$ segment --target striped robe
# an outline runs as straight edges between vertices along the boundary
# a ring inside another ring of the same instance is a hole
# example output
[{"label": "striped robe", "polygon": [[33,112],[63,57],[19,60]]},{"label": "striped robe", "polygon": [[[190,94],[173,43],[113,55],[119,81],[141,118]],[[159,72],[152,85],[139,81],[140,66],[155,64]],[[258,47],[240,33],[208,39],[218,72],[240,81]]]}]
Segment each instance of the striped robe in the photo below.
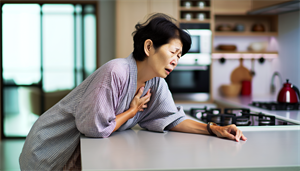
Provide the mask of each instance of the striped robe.
[{"label": "striped robe", "polygon": [[[61,170],[73,153],[76,148],[79,144],[81,134],[90,137],[98,137],[105,138],[110,136],[114,129],[116,124],[115,119],[117,115],[129,109],[129,106],[135,94],[137,86],[137,68],[135,60],[131,54],[129,57],[116,59],[110,61],[98,69],[65,97],[42,115],[40,116],[31,129],[27,137],[19,159],[21,170]],[[178,124],[186,118],[182,108],[177,108],[174,103],[172,96],[164,79],[157,77],[146,82],[145,88],[142,96],[144,96],[150,87],[152,94],[147,109],[138,113],[121,126],[118,131],[129,129],[138,124],[143,128],[152,131],[162,132],[170,129]]]}]

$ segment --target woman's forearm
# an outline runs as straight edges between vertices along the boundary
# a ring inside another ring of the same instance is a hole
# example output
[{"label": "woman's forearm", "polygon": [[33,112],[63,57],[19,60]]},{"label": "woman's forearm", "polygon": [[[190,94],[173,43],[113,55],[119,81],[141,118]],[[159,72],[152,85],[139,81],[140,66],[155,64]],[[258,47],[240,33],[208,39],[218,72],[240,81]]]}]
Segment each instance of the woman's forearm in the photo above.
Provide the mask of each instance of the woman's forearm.
[{"label": "woman's forearm", "polygon": [[138,109],[133,108],[129,108],[128,110],[116,116],[115,121],[116,121],[116,125],[113,131],[114,132],[119,129],[121,125],[122,125],[127,121],[133,117],[134,117],[137,112],[138,112]]},{"label": "woman's forearm", "polygon": [[[245,141],[248,139],[243,135],[242,131],[237,128],[233,123],[232,125],[222,126],[215,126],[211,125],[210,128],[213,133],[217,136],[219,137],[223,137],[237,141],[238,141],[241,139]],[[186,119],[171,129],[169,130],[173,131],[184,132],[190,133],[205,134],[210,134],[207,129],[207,124],[197,122],[197,121]]]},{"label": "woman's forearm", "polygon": [[209,134],[209,133],[206,128],[207,124],[197,122],[193,120],[187,119],[183,121],[171,129],[169,130],[173,131],[182,132],[190,133],[205,134]]}]

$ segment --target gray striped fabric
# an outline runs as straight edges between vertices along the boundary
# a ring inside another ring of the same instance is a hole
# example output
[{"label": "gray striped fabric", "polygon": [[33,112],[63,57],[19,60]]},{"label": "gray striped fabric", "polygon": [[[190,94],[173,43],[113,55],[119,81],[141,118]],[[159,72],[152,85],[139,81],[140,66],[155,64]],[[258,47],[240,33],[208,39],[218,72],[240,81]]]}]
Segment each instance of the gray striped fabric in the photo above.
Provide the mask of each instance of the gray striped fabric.
[{"label": "gray striped fabric", "polygon": [[[112,60],[102,66],[59,102],[47,111],[36,121],[26,139],[19,161],[22,170],[61,170],[79,144],[80,134],[91,137],[109,137],[115,127],[115,116],[127,110],[135,94],[137,86],[137,66],[132,54],[126,58]],[[151,131],[163,132],[172,128],[185,119],[185,115],[182,108],[177,108],[174,103],[166,82],[163,78],[154,78],[151,80],[147,81],[144,89],[143,96],[145,95],[149,88],[151,88],[152,97],[148,104],[148,108],[142,112],[138,112],[135,116],[120,127],[118,131],[129,129],[138,124],[142,127]]]}]

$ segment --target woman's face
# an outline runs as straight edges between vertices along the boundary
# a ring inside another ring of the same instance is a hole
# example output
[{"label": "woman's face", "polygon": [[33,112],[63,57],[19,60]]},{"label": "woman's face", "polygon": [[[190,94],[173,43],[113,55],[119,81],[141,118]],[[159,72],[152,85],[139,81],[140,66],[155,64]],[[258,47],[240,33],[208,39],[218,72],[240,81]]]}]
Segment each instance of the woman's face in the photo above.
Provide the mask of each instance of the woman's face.
[{"label": "woman's face", "polygon": [[160,47],[156,49],[154,49],[152,45],[151,47],[148,60],[150,66],[156,76],[156,77],[160,77],[164,78],[168,76],[177,65],[180,58],[181,57],[182,47],[183,46],[180,39],[171,39],[168,44],[165,44]]}]

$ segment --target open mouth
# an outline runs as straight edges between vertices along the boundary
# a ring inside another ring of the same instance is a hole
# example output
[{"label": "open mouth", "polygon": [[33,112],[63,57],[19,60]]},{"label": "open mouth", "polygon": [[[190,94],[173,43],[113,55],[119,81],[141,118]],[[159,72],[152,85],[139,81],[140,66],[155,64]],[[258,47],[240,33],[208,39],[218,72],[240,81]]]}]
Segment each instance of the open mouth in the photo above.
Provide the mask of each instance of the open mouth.
[{"label": "open mouth", "polygon": [[173,71],[170,69],[165,69],[168,74],[171,72]]}]

